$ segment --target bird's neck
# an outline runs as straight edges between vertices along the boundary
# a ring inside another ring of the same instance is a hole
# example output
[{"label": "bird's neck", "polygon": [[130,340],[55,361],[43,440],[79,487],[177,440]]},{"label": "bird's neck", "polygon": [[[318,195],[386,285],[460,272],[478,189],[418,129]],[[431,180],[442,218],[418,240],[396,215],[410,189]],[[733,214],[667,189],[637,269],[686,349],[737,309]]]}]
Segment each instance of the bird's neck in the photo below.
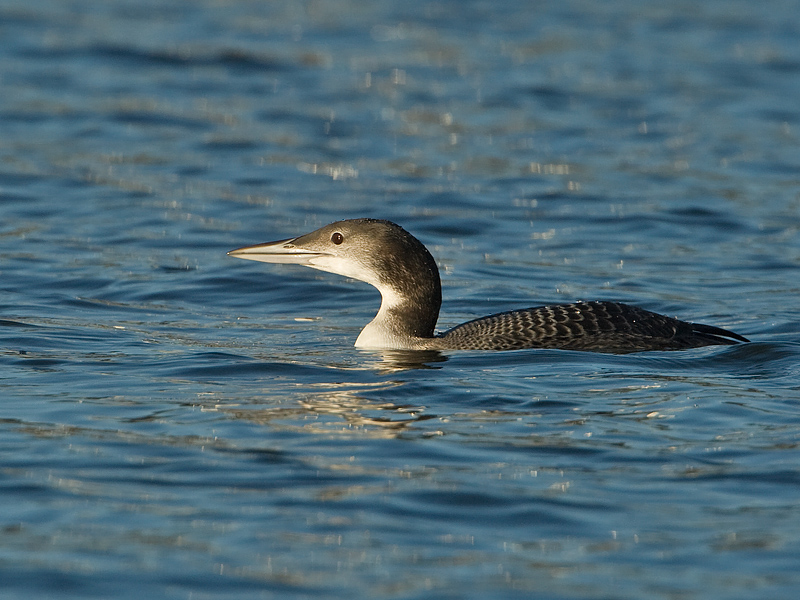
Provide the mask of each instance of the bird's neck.
[{"label": "bird's neck", "polygon": [[438,272],[432,273],[428,269],[422,277],[418,272],[413,278],[394,278],[390,285],[383,284],[379,288],[382,298],[381,307],[375,318],[362,330],[355,345],[359,347],[416,349],[425,345],[419,340],[433,338],[441,301],[441,290]]}]

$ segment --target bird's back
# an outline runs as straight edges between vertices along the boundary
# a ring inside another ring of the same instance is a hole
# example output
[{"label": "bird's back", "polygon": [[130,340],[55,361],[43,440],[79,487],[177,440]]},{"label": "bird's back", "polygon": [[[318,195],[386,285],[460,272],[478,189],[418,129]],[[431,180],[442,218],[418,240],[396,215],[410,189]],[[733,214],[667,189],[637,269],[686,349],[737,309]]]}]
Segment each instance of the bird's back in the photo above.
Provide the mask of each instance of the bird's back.
[{"label": "bird's back", "polygon": [[436,338],[433,346],[439,349],[490,350],[508,350],[532,348],[550,348],[614,352],[632,352],[650,350],[675,350],[714,345],[728,345],[749,340],[732,332],[716,327],[686,322],[621,303],[595,301],[537,307],[500,313],[467,322],[445,332]]}]

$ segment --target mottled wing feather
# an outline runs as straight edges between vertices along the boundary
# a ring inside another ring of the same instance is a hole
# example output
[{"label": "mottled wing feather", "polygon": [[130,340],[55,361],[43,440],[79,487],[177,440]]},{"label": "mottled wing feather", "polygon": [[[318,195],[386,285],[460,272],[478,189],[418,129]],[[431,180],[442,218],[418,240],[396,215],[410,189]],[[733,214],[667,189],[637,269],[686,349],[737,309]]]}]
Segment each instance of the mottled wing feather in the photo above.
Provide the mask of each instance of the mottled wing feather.
[{"label": "mottled wing feather", "polygon": [[436,346],[444,349],[505,350],[532,348],[552,348],[617,352],[628,352],[646,350],[673,350],[719,344],[733,344],[747,339],[720,328],[689,323],[621,303],[607,302],[582,302],[578,303],[537,307],[496,314],[459,325],[436,338]]}]

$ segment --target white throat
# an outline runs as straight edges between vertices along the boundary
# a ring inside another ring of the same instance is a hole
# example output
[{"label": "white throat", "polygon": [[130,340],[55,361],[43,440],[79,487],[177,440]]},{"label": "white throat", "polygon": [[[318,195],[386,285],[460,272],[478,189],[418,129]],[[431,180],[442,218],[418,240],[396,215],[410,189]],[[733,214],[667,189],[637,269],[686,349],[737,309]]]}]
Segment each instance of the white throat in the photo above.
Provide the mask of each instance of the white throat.
[{"label": "white throat", "polygon": [[401,305],[402,297],[391,288],[382,286],[379,290],[382,297],[381,307],[374,319],[363,328],[355,343],[355,347],[381,349],[410,349],[414,347],[413,340],[398,335],[392,323],[391,310]]},{"label": "white throat", "polygon": [[380,308],[374,319],[363,328],[355,343],[355,347],[381,349],[409,349],[413,347],[413,342],[398,335],[392,321],[392,310],[402,305],[404,301],[403,297],[393,288],[382,283],[376,273],[363,265],[359,262],[330,255],[324,255],[310,259],[307,265],[313,268],[341,275],[368,283],[377,289],[381,294],[382,300]]}]

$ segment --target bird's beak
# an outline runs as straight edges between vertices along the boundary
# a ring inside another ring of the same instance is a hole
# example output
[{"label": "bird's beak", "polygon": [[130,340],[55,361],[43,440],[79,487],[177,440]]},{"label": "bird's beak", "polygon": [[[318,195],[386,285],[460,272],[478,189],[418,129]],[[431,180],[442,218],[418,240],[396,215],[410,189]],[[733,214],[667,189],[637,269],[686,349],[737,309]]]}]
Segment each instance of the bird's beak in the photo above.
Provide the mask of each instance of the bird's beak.
[{"label": "bird's beak", "polygon": [[239,258],[270,263],[289,264],[295,264],[311,266],[310,261],[315,258],[326,255],[327,253],[309,250],[293,245],[298,238],[288,239],[247,246],[229,251],[228,255]]}]

